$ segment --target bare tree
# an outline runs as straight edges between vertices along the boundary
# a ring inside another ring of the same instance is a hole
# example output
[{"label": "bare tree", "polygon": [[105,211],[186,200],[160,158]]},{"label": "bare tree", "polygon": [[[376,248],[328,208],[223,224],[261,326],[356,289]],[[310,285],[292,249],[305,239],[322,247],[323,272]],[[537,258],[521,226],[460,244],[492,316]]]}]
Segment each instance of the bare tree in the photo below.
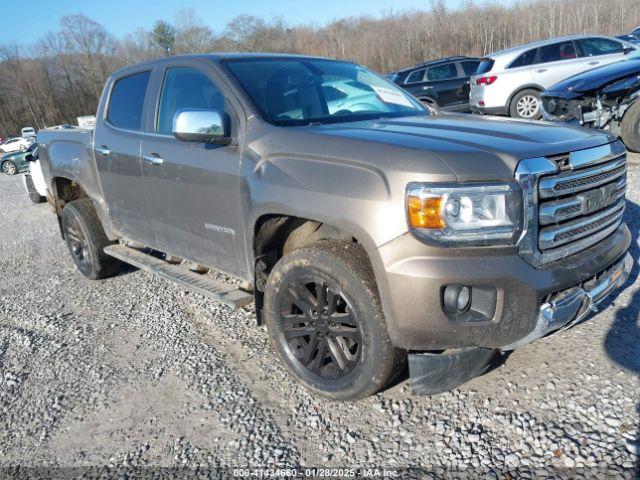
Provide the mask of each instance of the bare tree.
[{"label": "bare tree", "polygon": [[336,19],[324,25],[287,25],[281,18],[265,19],[249,15],[241,15],[231,20],[221,32],[215,32],[191,9],[179,9],[172,24],[160,19],[151,30],[138,29],[119,40],[114,39],[100,24],[82,15],[62,17],[59,30],[44,34],[32,47],[0,46],[0,134],[16,133],[24,125],[42,126],[74,121],[77,116],[94,112],[106,77],[118,67],[175,53],[198,53],[216,51],[256,51],[300,53],[353,60],[384,73],[439,57],[453,55],[484,55],[490,52],[535,40],[576,33],[615,34],[631,30],[640,20],[640,0],[516,0],[508,5],[467,1],[458,9],[447,8],[445,0],[432,0],[428,10],[388,11],[376,17],[370,15]]}]

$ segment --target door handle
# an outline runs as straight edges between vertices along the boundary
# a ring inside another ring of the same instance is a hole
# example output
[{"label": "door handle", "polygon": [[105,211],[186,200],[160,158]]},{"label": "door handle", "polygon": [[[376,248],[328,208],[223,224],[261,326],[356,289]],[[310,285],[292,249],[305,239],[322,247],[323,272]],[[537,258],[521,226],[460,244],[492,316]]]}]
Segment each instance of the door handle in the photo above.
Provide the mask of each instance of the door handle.
[{"label": "door handle", "polygon": [[109,156],[111,154],[111,150],[105,145],[103,145],[99,147],[95,147],[95,151],[101,155],[105,156]]},{"label": "door handle", "polygon": [[147,164],[152,165],[160,165],[164,163],[164,159],[159,156],[158,154],[153,153],[148,155],[143,156],[143,159]]},{"label": "door handle", "polygon": [[547,71],[547,69],[540,69],[535,71],[537,72],[535,73],[543,73]]},{"label": "door handle", "polygon": [[589,62],[589,65],[597,65],[601,62],[597,61],[592,61],[594,62]]}]

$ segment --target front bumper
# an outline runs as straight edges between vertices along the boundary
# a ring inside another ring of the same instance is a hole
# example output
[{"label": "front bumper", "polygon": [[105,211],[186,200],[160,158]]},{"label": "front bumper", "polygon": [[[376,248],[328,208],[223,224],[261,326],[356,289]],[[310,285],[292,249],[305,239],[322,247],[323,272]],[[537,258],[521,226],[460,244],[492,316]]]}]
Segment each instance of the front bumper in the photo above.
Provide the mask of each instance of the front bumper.
[{"label": "front bumper", "polygon": [[605,300],[611,292],[625,283],[629,276],[633,265],[633,259],[628,252],[623,259],[590,280],[580,285],[559,293],[555,295],[541,306],[534,330],[525,337],[500,349],[504,351],[514,350],[541,338],[550,333],[569,328],[586,318],[590,312],[597,311],[597,306]]},{"label": "front bumper", "polygon": [[[499,349],[521,344],[523,339],[529,337],[531,341],[564,326],[576,318],[568,309],[562,320],[540,325],[541,306],[551,302],[561,306],[558,294],[579,287],[589,292],[594,301],[586,307],[597,304],[601,299],[594,287],[594,279],[604,278],[603,274],[625,257],[631,241],[630,232],[624,223],[607,238],[589,248],[564,259],[536,269],[520,256],[515,248],[487,248],[445,249],[428,246],[409,234],[404,235],[380,248],[371,258],[374,268],[391,340],[397,347],[416,352],[477,347]],[[497,294],[495,313],[491,319],[483,321],[458,321],[449,317],[442,309],[442,290],[448,284],[495,287]],[[577,309],[572,313],[580,313],[582,319],[583,309]],[[603,290],[605,295],[615,287]]]}]

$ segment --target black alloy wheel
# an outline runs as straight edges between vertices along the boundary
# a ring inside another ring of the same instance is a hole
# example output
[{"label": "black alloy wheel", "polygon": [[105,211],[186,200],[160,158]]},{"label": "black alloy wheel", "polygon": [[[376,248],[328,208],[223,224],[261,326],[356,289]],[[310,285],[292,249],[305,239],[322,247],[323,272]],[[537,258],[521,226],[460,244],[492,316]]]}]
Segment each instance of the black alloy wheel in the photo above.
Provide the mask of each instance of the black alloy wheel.
[{"label": "black alloy wheel", "polygon": [[84,272],[90,269],[92,260],[88,242],[76,217],[72,217],[65,223],[65,235],[70,253],[74,261],[80,270]]},{"label": "black alloy wheel", "polygon": [[280,320],[285,341],[295,359],[306,369],[321,379],[336,379],[346,377],[357,365],[362,349],[362,338],[359,324],[347,299],[331,281],[319,277],[298,276],[291,279],[287,287],[287,295],[282,296]]}]

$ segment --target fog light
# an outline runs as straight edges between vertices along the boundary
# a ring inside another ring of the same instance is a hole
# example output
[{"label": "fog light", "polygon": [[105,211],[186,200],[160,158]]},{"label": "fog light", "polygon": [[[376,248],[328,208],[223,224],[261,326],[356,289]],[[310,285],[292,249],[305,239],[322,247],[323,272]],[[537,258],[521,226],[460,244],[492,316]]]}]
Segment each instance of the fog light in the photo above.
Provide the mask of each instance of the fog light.
[{"label": "fog light", "polygon": [[471,303],[471,291],[468,286],[458,285],[449,285],[445,287],[443,298],[444,307],[450,314],[458,314],[467,310]]}]

